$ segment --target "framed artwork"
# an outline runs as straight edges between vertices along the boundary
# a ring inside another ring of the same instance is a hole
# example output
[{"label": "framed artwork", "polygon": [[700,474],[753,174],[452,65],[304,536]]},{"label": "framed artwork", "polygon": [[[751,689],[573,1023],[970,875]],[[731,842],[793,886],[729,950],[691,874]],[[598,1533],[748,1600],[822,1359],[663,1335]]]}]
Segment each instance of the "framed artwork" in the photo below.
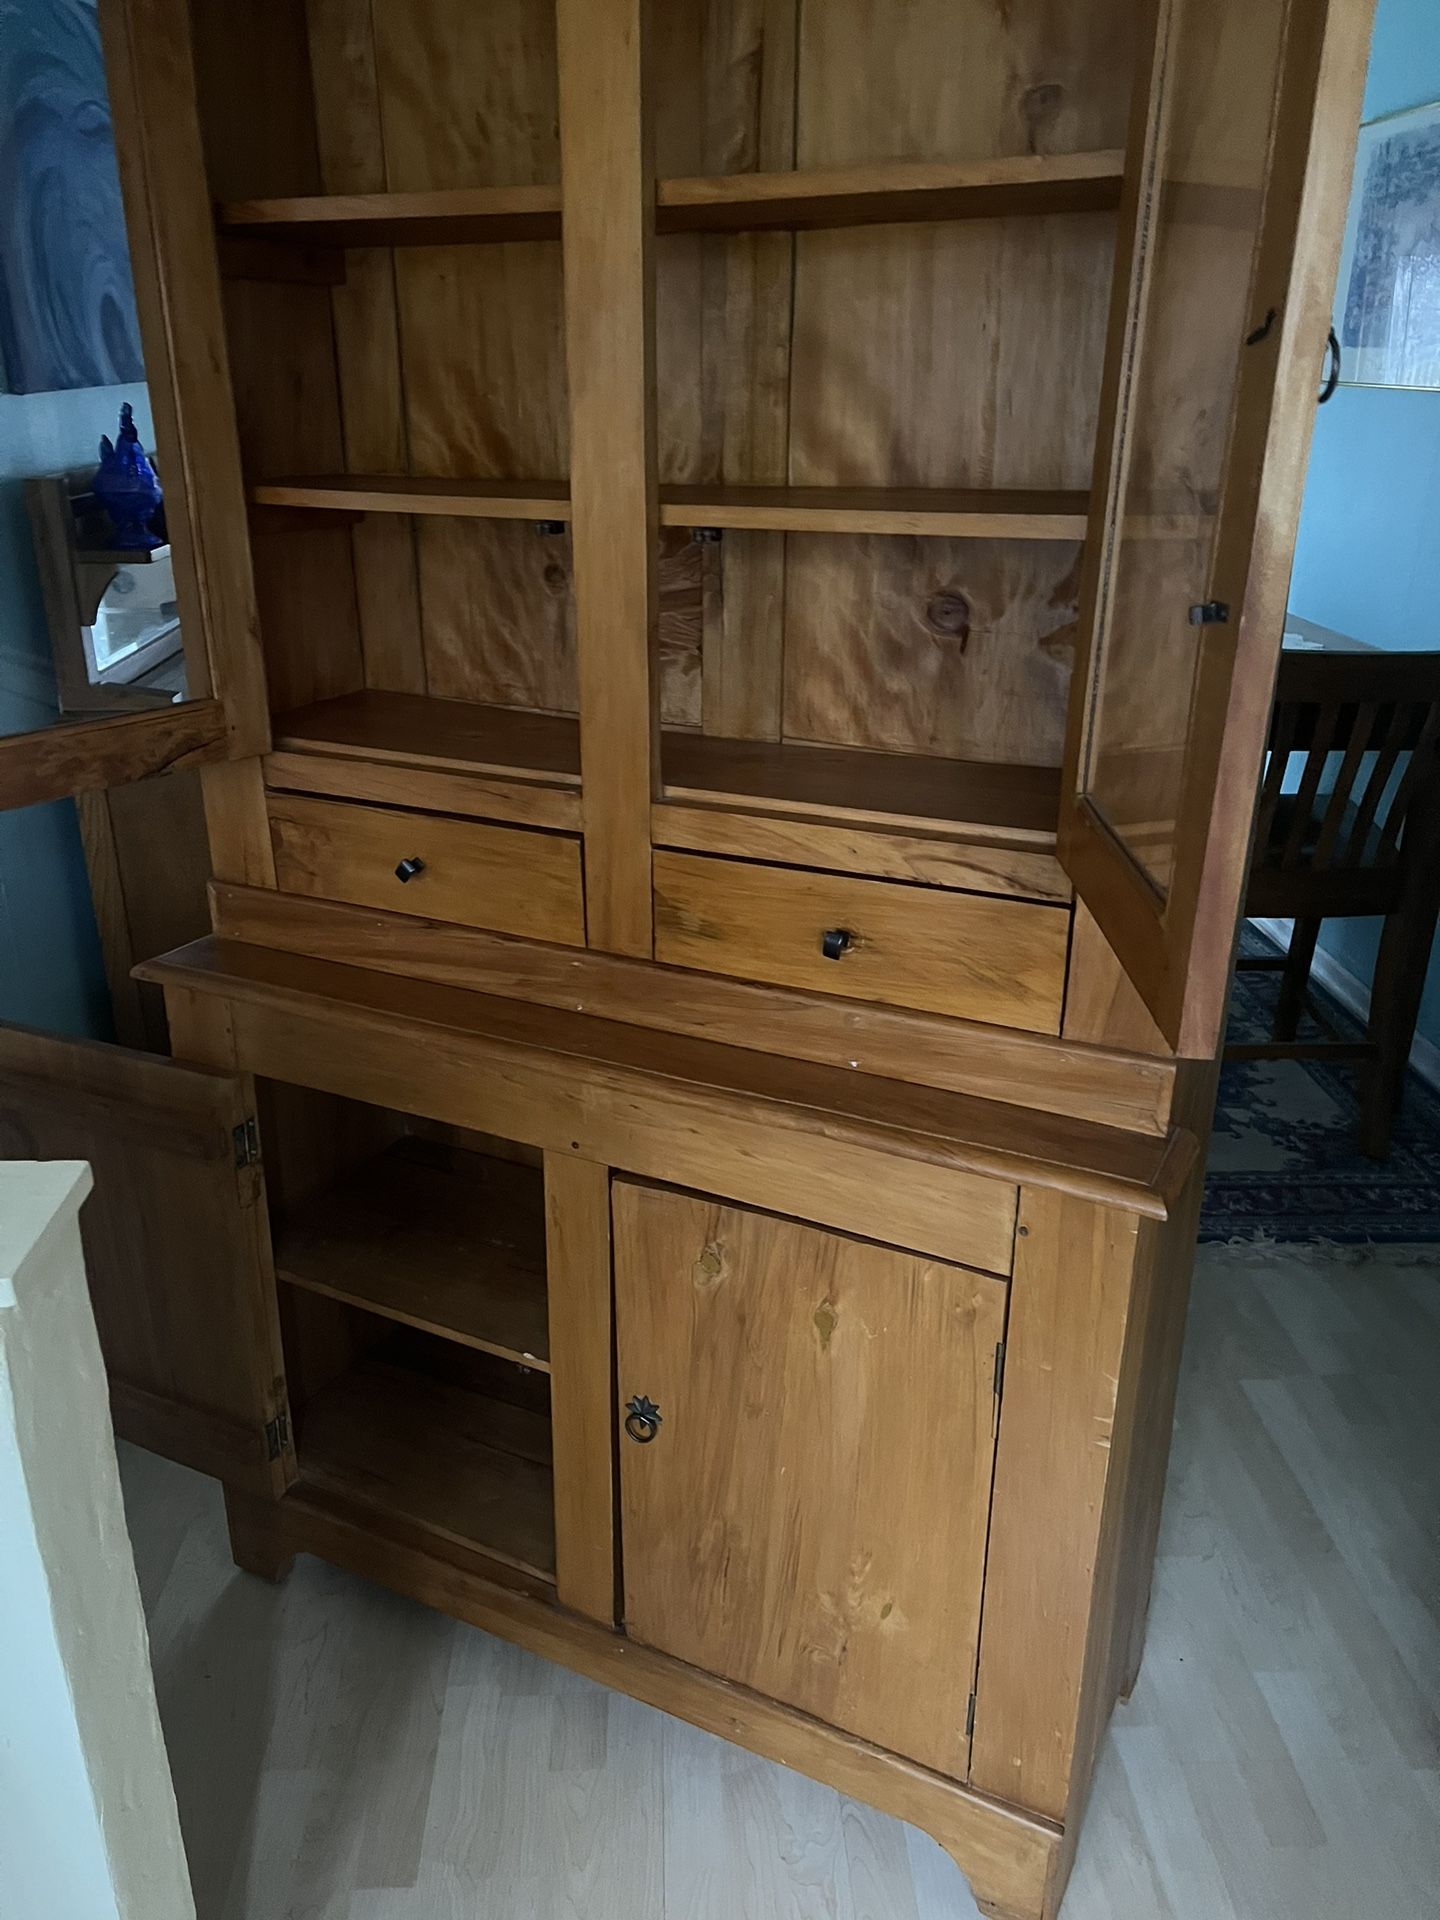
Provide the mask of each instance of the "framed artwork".
[{"label": "framed artwork", "polygon": [[1440,101],[1369,122],[1360,129],[1354,183],[1340,270],[1337,326],[1342,348],[1342,378],[1345,384],[1440,390]]},{"label": "framed artwork", "polygon": [[144,378],[143,364],[95,0],[0,0],[0,291],[0,376],[10,393],[28,393],[136,382]]}]

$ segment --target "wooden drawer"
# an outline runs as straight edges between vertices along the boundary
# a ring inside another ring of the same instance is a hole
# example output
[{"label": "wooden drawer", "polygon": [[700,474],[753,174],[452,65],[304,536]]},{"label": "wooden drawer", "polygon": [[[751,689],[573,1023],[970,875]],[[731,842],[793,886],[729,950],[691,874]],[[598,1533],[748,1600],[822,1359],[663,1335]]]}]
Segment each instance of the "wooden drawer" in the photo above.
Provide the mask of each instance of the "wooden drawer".
[{"label": "wooden drawer", "polygon": [[[656,850],[654,861],[657,958],[665,963],[986,1021],[1050,1035],[1059,1032],[1070,914],[1060,907]],[[834,930],[849,936],[839,959],[826,958],[824,936]]]},{"label": "wooden drawer", "polygon": [[[286,794],[271,794],[269,809],[278,885],[284,890],[568,945],[584,946],[585,932],[580,842],[576,838],[395,809],[381,809]],[[406,883],[396,875],[398,863],[418,859],[423,867]]]}]

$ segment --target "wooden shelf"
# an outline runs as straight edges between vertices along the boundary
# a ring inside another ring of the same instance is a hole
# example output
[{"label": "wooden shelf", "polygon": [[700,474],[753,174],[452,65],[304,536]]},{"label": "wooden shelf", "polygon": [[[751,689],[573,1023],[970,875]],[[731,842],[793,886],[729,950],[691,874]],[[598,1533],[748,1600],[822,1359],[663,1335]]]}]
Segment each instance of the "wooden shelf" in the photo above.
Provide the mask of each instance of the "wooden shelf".
[{"label": "wooden shelf", "polygon": [[537,1370],[549,1371],[543,1185],[539,1170],[417,1139],[403,1139],[355,1171],[349,1178],[319,1193],[282,1224],[275,1239],[276,1276],[288,1283]]},{"label": "wooden shelf", "polygon": [[1087,530],[1088,494],[1081,492],[679,486],[661,488],[661,522],[664,526],[959,538],[1081,541]]},{"label": "wooden shelf", "polygon": [[548,1582],[554,1579],[554,1522],[548,1422],[538,1415],[380,1358],[359,1361],[308,1403],[300,1417],[297,1445],[301,1489],[315,1489],[369,1509],[379,1517],[427,1531]]},{"label": "wooden shelf", "polygon": [[[872,166],[671,179],[658,182],[656,220],[659,232],[790,230],[1112,210],[1118,203],[1124,154],[1109,150],[1065,155],[1029,155],[970,162],[892,162]],[[555,240],[561,233],[561,188],[548,186],[268,198],[225,203],[216,216],[221,235],[326,247],[421,246]]]},{"label": "wooden shelf", "polygon": [[1124,153],[1109,150],[1065,155],[1031,155],[972,162],[895,162],[872,166],[665,180],[658,184],[657,225],[660,232],[703,231],[790,230],[1111,210],[1118,205],[1124,166]]},{"label": "wooden shelf", "polygon": [[580,771],[578,721],[572,717],[405,694],[364,691],[277,715],[272,724],[276,749],[360,758],[477,773],[527,777],[553,784],[579,787]]},{"label": "wooden shelf", "polygon": [[352,514],[373,512],[491,519],[543,521],[568,519],[570,508],[567,485],[557,481],[471,481],[397,475],[321,475],[267,480],[252,487],[249,494],[254,505]]},{"label": "wooden shelf", "polygon": [[557,185],[491,189],[469,189],[260,199],[224,204],[217,210],[221,234],[330,246],[418,246],[558,239],[560,232],[561,191]]},{"label": "wooden shelf", "polygon": [[971,838],[1002,840],[1009,844],[1053,847],[1058,825],[1060,774],[1054,767],[964,761],[798,744],[728,740],[689,732],[672,732],[663,738],[662,765],[665,799],[740,804],[745,810],[805,815],[887,827],[955,827]]},{"label": "wooden shelf", "polygon": [[[678,729],[663,734],[663,799],[737,805],[748,811],[842,819],[856,825],[957,829],[967,837],[1048,848],[1054,845],[1059,803],[1059,771],[1053,767],[969,761],[802,744],[737,741]],[[273,725],[276,750],[478,775],[517,776],[572,789],[579,786],[579,729],[575,718],[401,694],[363,691],[275,717]]]},{"label": "wooden shelf", "polygon": [[[986,539],[1083,540],[1087,528],[1088,494],[1079,491],[665,486],[660,491],[662,526]],[[462,481],[385,475],[355,476],[338,475],[268,480],[251,488],[252,502],[263,507],[349,513],[373,512],[542,521],[569,518],[568,488],[561,482]]]}]

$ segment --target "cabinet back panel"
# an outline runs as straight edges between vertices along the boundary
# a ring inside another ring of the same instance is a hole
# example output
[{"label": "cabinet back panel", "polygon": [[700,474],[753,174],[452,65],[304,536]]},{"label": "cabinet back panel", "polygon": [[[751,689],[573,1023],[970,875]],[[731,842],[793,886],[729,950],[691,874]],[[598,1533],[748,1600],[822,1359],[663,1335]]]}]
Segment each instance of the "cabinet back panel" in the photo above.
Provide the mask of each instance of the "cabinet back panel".
[{"label": "cabinet back panel", "polygon": [[[1090,484],[1115,232],[1113,215],[1085,214],[806,233],[666,237],[656,246],[659,476],[667,483],[1082,488]],[[1075,547],[814,538],[751,532],[704,556],[700,717],[706,732],[737,738],[796,739],[1057,765],[1061,752],[1078,579]],[[1062,152],[1123,145],[1131,94],[1133,19],[1123,1],[1077,9],[1059,0],[915,0],[903,7],[867,0],[690,0],[660,9],[655,48],[656,167],[662,175]]]},{"label": "cabinet back panel", "polygon": [[[381,103],[388,188],[393,191],[542,184],[559,181],[558,93],[554,0],[403,0],[385,0],[373,8],[376,72]],[[372,10],[367,0],[353,0],[368,18]]]},{"label": "cabinet back panel", "polygon": [[1078,5],[1072,0],[883,0],[800,0],[797,165],[812,167],[904,159],[975,159],[1035,152],[1058,153],[1123,145],[1130,95],[1134,8],[1125,0]]},{"label": "cabinet back panel", "polygon": [[1074,544],[978,541],[878,536],[790,535],[786,549],[783,735],[790,739],[976,760],[1058,766],[1062,757],[1082,551]]}]

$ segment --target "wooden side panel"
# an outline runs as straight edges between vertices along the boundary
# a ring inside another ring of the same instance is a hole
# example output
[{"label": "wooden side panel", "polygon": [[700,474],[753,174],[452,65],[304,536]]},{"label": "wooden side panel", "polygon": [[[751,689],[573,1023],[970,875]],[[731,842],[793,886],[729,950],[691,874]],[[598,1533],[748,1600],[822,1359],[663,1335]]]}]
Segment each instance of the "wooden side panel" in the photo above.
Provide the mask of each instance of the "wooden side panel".
[{"label": "wooden side panel", "polygon": [[652,1443],[620,1442],[626,1620],[632,1636],[960,1779],[967,1770],[966,1710],[978,1624],[993,1449],[992,1386],[1006,1287],[995,1279],[687,1194],[616,1183],[614,1194],[620,1399],[642,1394],[659,1403],[661,1423]]},{"label": "wooden side panel", "polygon": [[1134,1217],[1065,1196],[1023,1188],[1009,1316],[976,1705],[971,1783],[1007,1802],[1060,1819],[1066,1814],[1095,1605],[1095,1590],[1111,1488],[1112,1453],[1141,1225]]},{"label": "wooden side panel", "polygon": [[549,1319],[557,1597],[562,1605],[608,1625],[616,1616],[616,1572],[610,1194],[609,1171],[603,1164],[560,1153],[547,1153],[544,1165]]},{"label": "wooden side panel", "polygon": [[657,719],[652,690],[658,610],[653,293],[654,179],[645,72],[647,0],[558,0],[560,96],[563,131],[564,250],[571,419],[571,493],[580,672],[587,893],[591,944],[642,957],[652,950],[649,810],[657,779]]},{"label": "wooden side panel", "polygon": [[93,1300],[120,1431],[191,1465],[263,1493],[280,1493],[294,1473],[288,1450],[270,1460],[265,1429],[287,1410],[261,1173],[257,1166],[237,1167],[235,1129],[255,1113],[248,1078],[176,1065],[149,1055],[7,1027],[0,1029],[0,1154],[16,1158],[89,1160],[96,1184],[81,1221]]}]

